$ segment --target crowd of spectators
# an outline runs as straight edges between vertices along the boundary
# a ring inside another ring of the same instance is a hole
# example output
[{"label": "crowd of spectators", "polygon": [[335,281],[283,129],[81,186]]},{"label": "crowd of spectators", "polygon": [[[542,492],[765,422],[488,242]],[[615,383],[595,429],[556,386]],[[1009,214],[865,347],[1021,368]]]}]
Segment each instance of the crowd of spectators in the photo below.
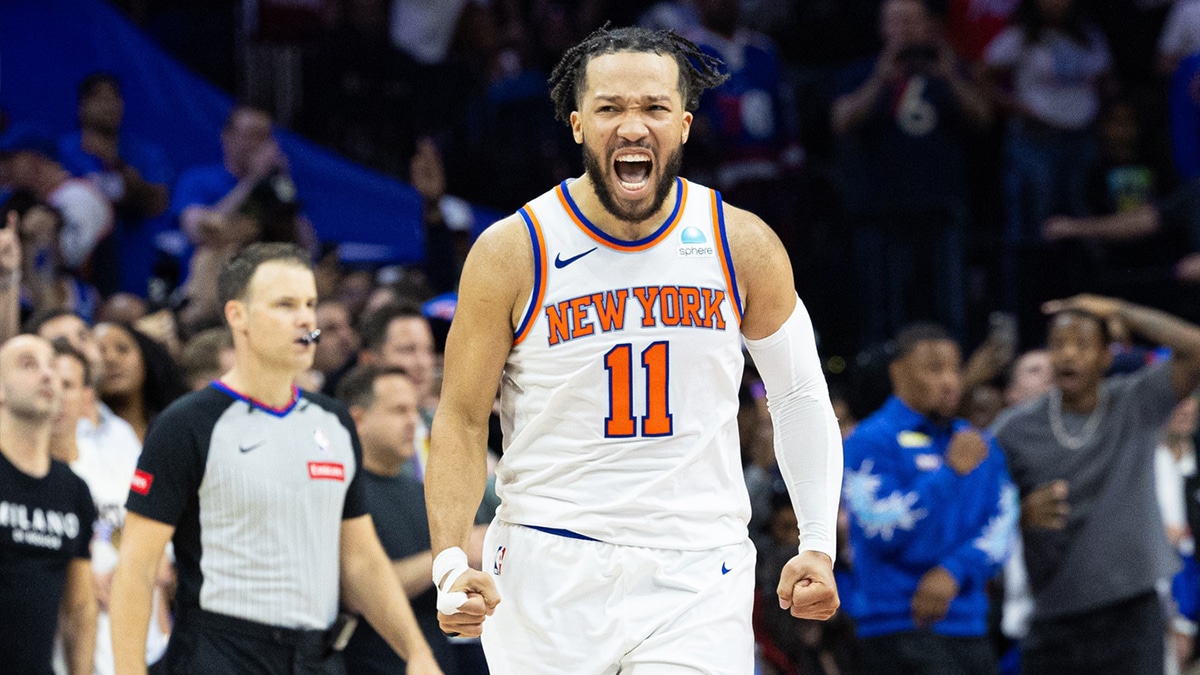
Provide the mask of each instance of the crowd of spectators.
[{"label": "crowd of spectators", "polygon": [[[553,114],[545,77],[563,50],[606,21],[672,28],[725,62],[730,79],[700,102],[682,172],[765,218],[789,248],[799,289],[818,328],[848,446],[844,548],[837,562],[846,610],[828,624],[796,623],[772,607],[770,587],[795,544],[795,515],[777,485],[763,387],[748,366],[739,421],[765,602],[756,605],[755,625],[764,673],[876,673],[914,652],[940,654],[969,672],[991,672],[1031,628],[1048,644],[1070,630],[1029,605],[1045,581],[1001,535],[1027,520],[1066,507],[1068,487],[1007,481],[1005,435],[1022,403],[1045,401],[1063,367],[1047,351],[1043,301],[1085,291],[1124,298],[1200,323],[1200,0],[961,0],[456,0],[333,0],[226,2],[114,2],[178,58],[239,96],[219,137],[221,164],[171,167],[159,147],[122,131],[124,105],[119,77],[97,72],[78,83],[78,129],[62,138],[46,137],[31,120],[11,120],[0,136],[0,341],[22,330],[56,339],[84,357],[61,367],[79,392],[77,443],[61,432],[52,450],[89,482],[99,513],[93,552],[102,622],[119,537],[122,498],[147,428],[167,403],[227,371],[232,344],[216,303],[216,273],[233,254],[255,240],[298,243],[317,261],[319,343],[313,368],[299,385],[343,397],[360,425],[401,424],[413,441],[395,449],[380,432],[372,466],[379,488],[416,514],[452,296],[470,242],[459,199],[506,212],[583,169],[579,151]],[[422,198],[427,257],[419,265],[347,264],[335,241],[318,241],[273,133],[278,123],[414,186]],[[1183,397],[1174,418],[1145,414],[1133,445],[1159,446],[1156,455],[1119,461],[1154,463],[1162,514],[1141,512],[1136,526],[1157,522],[1176,553],[1154,581],[1171,587],[1168,667],[1190,666],[1200,585],[1189,523],[1196,518],[1195,395]],[[1189,355],[1151,329],[1113,334],[1112,373]],[[428,532],[379,533],[395,559],[409,561],[415,610],[428,612]],[[447,673],[481,672],[477,643],[448,643],[427,615],[420,617]],[[157,660],[170,627],[170,564],[165,561],[148,660]],[[950,518],[944,492],[968,484],[971,500]],[[902,451],[917,458],[904,475],[879,478]],[[897,549],[916,576],[888,581]],[[1087,432],[1087,411],[1069,411],[1075,435]],[[476,521],[489,523],[496,497],[489,489]],[[413,518],[377,517],[377,525],[400,529]],[[936,633],[958,638],[949,648],[926,639]],[[914,471],[938,476],[913,488]],[[498,421],[488,445],[502,451]]]}]

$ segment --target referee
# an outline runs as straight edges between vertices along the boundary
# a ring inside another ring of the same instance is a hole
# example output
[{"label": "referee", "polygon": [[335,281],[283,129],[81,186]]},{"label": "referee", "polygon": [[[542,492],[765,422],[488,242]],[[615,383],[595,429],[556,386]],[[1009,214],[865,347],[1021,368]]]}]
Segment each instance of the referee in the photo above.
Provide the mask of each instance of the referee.
[{"label": "referee", "polygon": [[157,564],[167,541],[173,541],[178,573],[177,620],[166,655],[168,673],[272,675],[300,673],[341,675],[345,670],[337,647],[339,603],[365,617],[408,663],[408,673],[440,673],[367,514],[360,474],[361,450],[351,418],[342,404],[321,395],[299,392],[293,378],[311,366],[314,348],[307,336],[315,327],[316,284],[308,254],[292,244],[252,244],[228,262],[218,278],[218,293],[235,342],[235,367],[209,387],[181,398],[161,414],[149,431],[129,495],[120,562],[113,581],[111,615],[117,674],[145,674],[144,650]]}]

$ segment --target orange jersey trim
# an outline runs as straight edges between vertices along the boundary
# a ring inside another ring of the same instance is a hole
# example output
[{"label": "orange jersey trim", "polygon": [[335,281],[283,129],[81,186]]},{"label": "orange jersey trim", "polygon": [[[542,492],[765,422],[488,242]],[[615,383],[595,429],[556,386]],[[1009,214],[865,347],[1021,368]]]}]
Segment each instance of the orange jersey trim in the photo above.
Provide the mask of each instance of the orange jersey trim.
[{"label": "orange jersey trim", "polygon": [[534,286],[531,293],[531,302],[521,323],[517,328],[514,340],[514,346],[520,344],[530,332],[544,299],[547,276],[547,262],[545,242],[539,222],[531,207],[527,205],[519,211],[525,222],[530,234],[534,266]]},{"label": "orange jersey trim", "polygon": [[581,231],[598,243],[612,249],[624,252],[635,252],[647,250],[661,242],[671,233],[682,216],[688,193],[688,181],[677,177],[677,191],[675,207],[664,223],[654,233],[643,239],[632,242],[623,241],[610,236],[591,223],[583,214],[569,194],[566,181],[559,184],[556,189],[557,196],[564,210]]}]

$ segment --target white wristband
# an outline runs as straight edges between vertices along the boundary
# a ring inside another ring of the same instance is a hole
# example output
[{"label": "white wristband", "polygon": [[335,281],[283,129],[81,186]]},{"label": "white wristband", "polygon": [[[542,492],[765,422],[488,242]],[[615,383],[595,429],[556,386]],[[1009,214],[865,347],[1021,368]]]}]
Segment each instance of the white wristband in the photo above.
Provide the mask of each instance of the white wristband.
[{"label": "white wristband", "polygon": [[449,592],[459,577],[469,569],[467,554],[460,547],[453,547],[444,550],[435,557],[432,567],[432,574],[433,582],[437,590],[437,610],[446,615],[455,614],[468,598],[465,592]]}]

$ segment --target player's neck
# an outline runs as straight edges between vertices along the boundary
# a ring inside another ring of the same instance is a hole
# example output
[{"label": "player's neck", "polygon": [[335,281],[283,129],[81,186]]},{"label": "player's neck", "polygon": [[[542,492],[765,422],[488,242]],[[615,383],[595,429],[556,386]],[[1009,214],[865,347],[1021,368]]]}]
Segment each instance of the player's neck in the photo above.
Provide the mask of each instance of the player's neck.
[{"label": "player's neck", "polygon": [[568,184],[567,190],[587,220],[608,235],[623,241],[637,241],[650,235],[666,220],[675,206],[677,185],[675,180],[664,202],[651,216],[636,223],[620,219],[606,208],[597,195],[593,180],[589,174],[585,173],[582,177]]},{"label": "player's neck", "polygon": [[0,409],[0,451],[19,471],[36,478],[44,477],[50,470],[50,438],[51,428],[49,420],[31,420],[11,415],[8,410]]},{"label": "player's neck", "polygon": [[1097,404],[1099,396],[1099,386],[1095,386],[1079,392],[1062,392],[1062,409],[1067,412],[1079,414],[1087,414],[1092,412],[1095,408]]},{"label": "player's neck", "polygon": [[285,408],[292,403],[294,394],[294,382],[296,373],[289,371],[281,371],[263,367],[248,363],[239,362],[227,373],[218,380],[240,394],[274,408],[280,409]]}]

